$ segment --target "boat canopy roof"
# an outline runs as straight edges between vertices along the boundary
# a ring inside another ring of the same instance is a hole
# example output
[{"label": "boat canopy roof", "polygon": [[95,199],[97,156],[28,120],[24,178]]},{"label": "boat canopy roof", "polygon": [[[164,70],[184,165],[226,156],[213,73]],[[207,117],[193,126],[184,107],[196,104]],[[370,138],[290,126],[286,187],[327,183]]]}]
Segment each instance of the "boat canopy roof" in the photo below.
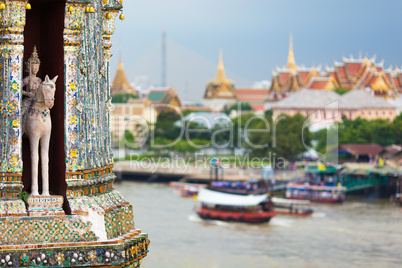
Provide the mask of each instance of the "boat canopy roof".
[{"label": "boat canopy roof", "polygon": [[200,202],[210,204],[222,205],[233,206],[255,206],[267,199],[267,194],[257,195],[244,195],[225,193],[202,188],[199,192],[197,198]]}]

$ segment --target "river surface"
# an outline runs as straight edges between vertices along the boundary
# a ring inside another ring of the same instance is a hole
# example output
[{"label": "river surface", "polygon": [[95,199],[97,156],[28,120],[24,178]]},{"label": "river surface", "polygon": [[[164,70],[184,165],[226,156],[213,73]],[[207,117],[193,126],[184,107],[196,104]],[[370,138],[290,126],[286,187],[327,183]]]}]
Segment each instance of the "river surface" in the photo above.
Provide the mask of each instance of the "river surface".
[{"label": "river surface", "polygon": [[270,223],[257,225],[216,221],[202,221],[193,212],[193,208],[196,203],[193,199],[180,197],[167,184],[152,184],[132,182],[115,183],[115,187],[133,205],[135,226],[148,234],[151,242],[149,255],[143,261],[142,268],[204,268],[249,267],[253,268],[268,267],[402,267],[402,210],[385,200],[349,198],[344,204],[311,204],[315,212],[312,217],[304,218],[279,215],[271,219]]}]

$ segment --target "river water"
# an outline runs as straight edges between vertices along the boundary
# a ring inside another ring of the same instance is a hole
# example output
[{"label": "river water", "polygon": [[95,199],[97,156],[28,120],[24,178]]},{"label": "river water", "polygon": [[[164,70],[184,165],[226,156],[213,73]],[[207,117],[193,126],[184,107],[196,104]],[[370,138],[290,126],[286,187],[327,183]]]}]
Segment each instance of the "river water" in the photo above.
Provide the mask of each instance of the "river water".
[{"label": "river water", "polygon": [[315,212],[312,217],[302,218],[279,215],[271,219],[270,223],[257,225],[211,221],[206,222],[198,218],[192,211],[196,201],[192,199],[180,197],[167,184],[152,184],[132,182],[115,183],[115,187],[133,205],[135,226],[148,234],[151,242],[149,255],[145,258],[141,267],[146,268],[182,268],[211,267],[215,268],[238,267],[352,267],[402,267],[402,210],[385,200],[349,198],[344,204],[311,204]]}]

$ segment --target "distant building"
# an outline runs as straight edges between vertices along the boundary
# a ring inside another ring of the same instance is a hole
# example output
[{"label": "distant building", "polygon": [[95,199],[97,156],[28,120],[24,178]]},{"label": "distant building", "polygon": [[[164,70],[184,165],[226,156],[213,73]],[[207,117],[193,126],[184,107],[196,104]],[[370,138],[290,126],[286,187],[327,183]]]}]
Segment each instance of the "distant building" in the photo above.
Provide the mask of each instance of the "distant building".
[{"label": "distant building", "polygon": [[348,58],[343,57],[341,62],[335,62],[333,67],[326,67],[325,72],[321,73],[319,68],[314,67],[308,68],[296,65],[293,52],[292,35],[290,38],[288,61],[286,67],[280,68],[276,68],[272,75],[272,81],[269,93],[269,100],[279,100],[288,96],[292,93],[304,89],[327,90],[332,90],[336,88],[344,88],[349,90],[370,88],[374,93],[375,96],[386,99],[399,97],[397,93],[402,93],[402,73],[399,68],[392,69],[392,67],[386,70],[383,68],[384,62],[376,63],[375,56],[370,59],[360,57],[356,59],[352,57]]},{"label": "distant building", "polygon": [[228,104],[234,104],[237,100],[237,94],[234,88],[234,83],[226,78],[223,62],[222,53],[220,53],[219,59],[218,70],[216,76],[214,80],[209,82],[206,87],[203,99],[204,106],[209,107],[216,111],[220,111]]},{"label": "distant building", "polygon": [[111,86],[111,95],[122,94],[127,93],[137,95],[137,93],[135,89],[131,86],[126,77],[121,57],[120,56],[118,66],[113,82]]},{"label": "distant building", "polygon": [[336,154],[341,154],[346,156],[344,160],[344,161],[347,160],[357,162],[372,162],[376,161],[379,157],[380,153],[384,150],[384,147],[378,144],[340,144],[336,150]]},{"label": "distant building", "polygon": [[240,89],[236,89],[237,99],[238,102],[247,103],[249,103],[252,109],[253,110],[257,112],[263,112],[265,109],[265,103],[267,99],[269,93],[269,89],[267,88],[238,88]]},{"label": "distant building", "polygon": [[158,113],[162,111],[172,111],[175,109],[181,110],[182,106],[182,103],[176,91],[171,87],[166,87],[164,88],[157,88],[151,89],[147,97],[147,101],[148,99],[155,107],[158,112]]},{"label": "distant building", "polygon": [[134,136],[136,141],[139,141],[144,134],[156,123],[157,116],[157,112],[153,104],[149,100],[145,99],[130,99],[127,103],[123,103],[113,104],[111,115],[111,120],[110,125],[113,138],[113,144],[117,147],[118,143],[123,137],[125,131],[127,130],[131,132]]},{"label": "distant building", "polygon": [[309,118],[311,125],[315,128],[323,128],[329,123],[328,120],[335,121],[341,121],[343,117],[354,120],[359,117],[369,120],[378,119],[387,119],[391,121],[397,116],[396,108],[381,98],[377,98],[370,93],[364,90],[353,90],[342,95],[339,95],[332,91],[322,90],[309,90],[305,89],[291,95],[287,98],[272,104],[270,107],[273,111],[273,117],[277,118],[282,114],[291,116],[299,114]]}]

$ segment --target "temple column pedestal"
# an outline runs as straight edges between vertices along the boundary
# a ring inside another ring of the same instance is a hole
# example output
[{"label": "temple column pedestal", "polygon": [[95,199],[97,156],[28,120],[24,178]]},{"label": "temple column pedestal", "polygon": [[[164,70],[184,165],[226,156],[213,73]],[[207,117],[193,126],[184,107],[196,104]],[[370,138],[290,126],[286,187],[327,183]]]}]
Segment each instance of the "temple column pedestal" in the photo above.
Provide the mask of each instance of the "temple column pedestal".
[{"label": "temple column pedestal", "polygon": [[49,196],[29,196],[27,201],[28,205],[28,210],[29,216],[52,216],[65,215],[63,208],[62,209],[63,203],[63,196],[53,195]]}]

